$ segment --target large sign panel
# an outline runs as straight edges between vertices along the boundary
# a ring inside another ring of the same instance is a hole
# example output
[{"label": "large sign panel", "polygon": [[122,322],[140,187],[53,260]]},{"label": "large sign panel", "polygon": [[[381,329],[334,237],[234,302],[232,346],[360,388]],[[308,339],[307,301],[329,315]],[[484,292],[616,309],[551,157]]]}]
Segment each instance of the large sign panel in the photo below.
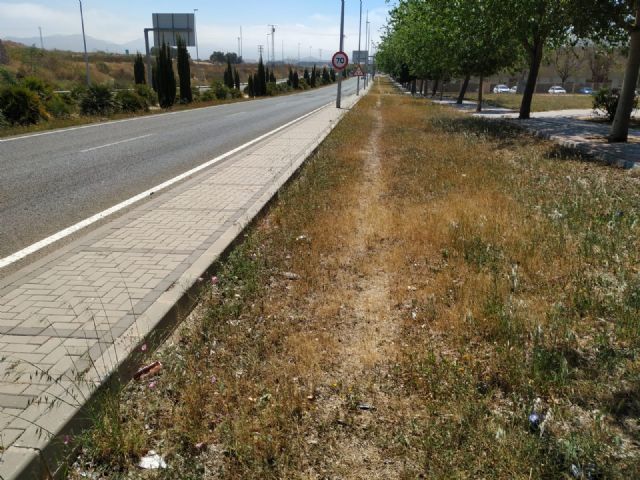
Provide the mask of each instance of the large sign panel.
[{"label": "large sign panel", "polygon": [[368,54],[368,50],[355,50],[354,49],[353,54],[351,59],[352,63],[356,63],[365,64],[367,61]]},{"label": "large sign panel", "polygon": [[155,13],[152,14],[154,39],[154,45],[157,47],[161,46],[163,42],[171,46],[176,46],[178,36],[181,36],[185,41],[187,46],[196,46],[195,20],[194,13]]}]

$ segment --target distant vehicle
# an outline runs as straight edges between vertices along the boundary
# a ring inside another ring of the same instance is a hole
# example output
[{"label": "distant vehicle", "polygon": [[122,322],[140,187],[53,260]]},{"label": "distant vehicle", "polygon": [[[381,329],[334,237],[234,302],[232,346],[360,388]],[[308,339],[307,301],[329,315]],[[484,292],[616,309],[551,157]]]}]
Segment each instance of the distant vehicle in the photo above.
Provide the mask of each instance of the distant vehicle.
[{"label": "distant vehicle", "polygon": [[579,89],[577,93],[582,94],[588,95],[592,95],[593,93],[593,89],[590,87],[583,87]]},{"label": "distant vehicle", "polygon": [[502,93],[510,93],[510,90],[508,86],[503,84],[498,84],[500,85],[496,85],[493,89],[493,93],[499,94]]},{"label": "distant vehicle", "polygon": [[514,94],[519,93],[517,92],[518,88],[517,86],[514,86],[509,89],[509,93],[513,93]]},{"label": "distant vehicle", "polygon": [[559,86],[552,86],[548,91],[549,94],[565,94],[567,93],[565,89],[563,87]]}]

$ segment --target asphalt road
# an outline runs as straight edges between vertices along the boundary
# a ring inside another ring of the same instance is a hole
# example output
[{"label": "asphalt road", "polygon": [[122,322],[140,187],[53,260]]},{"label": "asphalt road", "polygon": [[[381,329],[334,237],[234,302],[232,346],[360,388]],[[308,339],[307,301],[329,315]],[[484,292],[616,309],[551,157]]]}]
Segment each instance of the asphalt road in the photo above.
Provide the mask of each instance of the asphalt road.
[{"label": "asphalt road", "polygon": [[[157,115],[55,131],[38,135],[0,139],[0,259],[27,246],[203,163],[336,99],[336,87],[327,87],[298,94]],[[356,82],[352,79],[343,83],[343,95],[355,93]]]}]

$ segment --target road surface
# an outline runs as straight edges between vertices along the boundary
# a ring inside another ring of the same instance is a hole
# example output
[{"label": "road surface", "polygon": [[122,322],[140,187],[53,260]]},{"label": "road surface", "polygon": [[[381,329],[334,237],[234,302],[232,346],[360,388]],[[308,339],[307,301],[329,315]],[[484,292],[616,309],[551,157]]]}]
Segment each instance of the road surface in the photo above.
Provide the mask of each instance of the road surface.
[{"label": "road surface", "polygon": [[[0,259],[27,246],[203,163],[336,99],[336,87],[327,87],[298,94],[130,119],[18,137],[0,139]],[[343,82],[343,95],[355,94],[355,80]]]}]

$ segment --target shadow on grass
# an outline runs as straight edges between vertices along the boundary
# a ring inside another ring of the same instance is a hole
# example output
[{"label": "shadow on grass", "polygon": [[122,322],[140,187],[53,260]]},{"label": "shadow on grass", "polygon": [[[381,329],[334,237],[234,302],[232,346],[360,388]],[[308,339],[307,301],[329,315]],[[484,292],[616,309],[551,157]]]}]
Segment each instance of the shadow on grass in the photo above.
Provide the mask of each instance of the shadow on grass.
[{"label": "shadow on grass", "polygon": [[[608,406],[611,413],[620,423],[624,425],[627,419],[640,419],[640,381],[636,381],[629,388],[615,392],[611,396],[608,403]],[[633,435],[638,439],[640,437],[640,433],[636,430]]]},{"label": "shadow on grass", "polygon": [[434,128],[445,132],[471,135],[489,138],[499,141],[501,147],[506,147],[514,144],[516,140],[520,143],[531,139],[519,126],[498,120],[491,120],[475,117],[455,117],[440,116],[432,118],[431,123]]}]

